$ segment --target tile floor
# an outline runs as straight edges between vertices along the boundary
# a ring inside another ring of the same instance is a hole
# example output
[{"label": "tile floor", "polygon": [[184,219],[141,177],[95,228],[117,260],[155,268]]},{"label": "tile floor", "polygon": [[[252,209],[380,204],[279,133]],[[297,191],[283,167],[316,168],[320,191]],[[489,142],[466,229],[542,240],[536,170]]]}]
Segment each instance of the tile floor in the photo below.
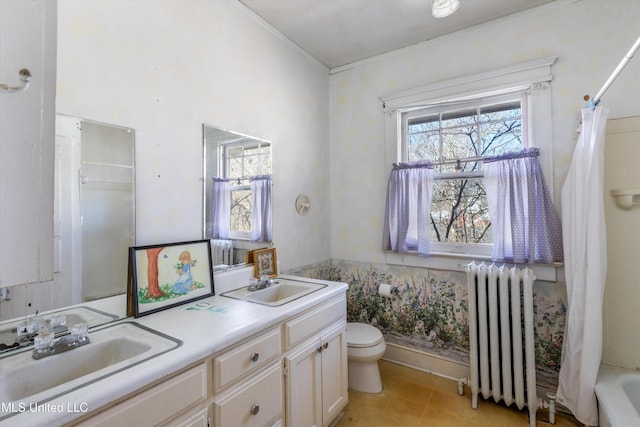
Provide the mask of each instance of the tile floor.
[{"label": "tile floor", "polygon": [[[384,389],[380,394],[370,394],[349,390],[349,402],[342,417],[335,427],[359,426],[372,427],[400,426],[405,427],[468,427],[528,427],[528,410],[521,411],[481,399],[477,410],[472,409],[469,388],[465,387],[465,396],[459,396],[457,382],[390,362],[381,360],[379,363]],[[577,427],[583,425],[567,414],[556,412],[556,427]],[[538,420],[537,427],[552,427],[552,424]],[[539,411],[539,417],[547,414]]]}]

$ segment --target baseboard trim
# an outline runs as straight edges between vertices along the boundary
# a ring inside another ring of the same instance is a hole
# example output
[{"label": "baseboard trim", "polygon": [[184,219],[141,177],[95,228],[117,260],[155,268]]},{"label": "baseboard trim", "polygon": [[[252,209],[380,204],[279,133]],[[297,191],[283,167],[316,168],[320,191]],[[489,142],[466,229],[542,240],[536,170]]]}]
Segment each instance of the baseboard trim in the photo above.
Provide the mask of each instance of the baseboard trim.
[{"label": "baseboard trim", "polygon": [[455,381],[464,380],[466,384],[470,375],[470,369],[468,365],[438,356],[414,349],[391,343],[386,343],[387,347],[382,359],[390,362],[399,364]]}]

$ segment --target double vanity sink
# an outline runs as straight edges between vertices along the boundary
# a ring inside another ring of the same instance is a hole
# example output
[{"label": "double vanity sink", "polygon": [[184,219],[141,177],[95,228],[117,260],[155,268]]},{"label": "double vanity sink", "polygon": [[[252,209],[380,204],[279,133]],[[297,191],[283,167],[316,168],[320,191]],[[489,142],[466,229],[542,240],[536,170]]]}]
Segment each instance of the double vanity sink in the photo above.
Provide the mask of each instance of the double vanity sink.
[{"label": "double vanity sink", "polygon": [[[298,280],[291,276],[270,280],[259,289],[244,287],[227,291],[213,297],[211,304],[224,307],[228,312],[194,314],[187,305],[136,319],[125,319],[115,322],[117,316],[80,306],[64,310],[69,326],[79,321],[89,326],[88,345],[71,345],[69,351],[38,356],[33,345],[27,344],[0,354],[0,425],[5,421],[19,421],[25,405],[43,406],[50,402],[66,401],[95,394],[96,387],[88,388],[100,380],[100,396],[89,409],[93,411],[106,403],[104,390],[112,390],[112,400],[122,393],[120,386],[112,389],[112,384],[144,377],[145,383],[136,382],[135,388],[140,387],[163,371],[164,375],[177,369],[176,365],[184,363],[202,352],[210,354],[223,342],[228,343],[233,335],[233,342],[242,338],[234,329],[250,312],[254,318],[266,316],[276,322],[283,313],[289,313],[291,309],[283,307],[329,286],[315,281]],[[0,324],[0,335],[15,335],[20,325],[16,324]],[[167,353],[172,354],[144,367],[140,365]],[[231,302],[225,298],[256,304],[256,308]],[[70,336],[56,331],[56,343]],[[308,303],[290,304],[295,312]],[[258,306],[273,307],[274,311],[266,312]],[[126,377],[118,376],[119,380],[111,376],[127,371]],[[31,414],[29,420],[40,421]]]}]

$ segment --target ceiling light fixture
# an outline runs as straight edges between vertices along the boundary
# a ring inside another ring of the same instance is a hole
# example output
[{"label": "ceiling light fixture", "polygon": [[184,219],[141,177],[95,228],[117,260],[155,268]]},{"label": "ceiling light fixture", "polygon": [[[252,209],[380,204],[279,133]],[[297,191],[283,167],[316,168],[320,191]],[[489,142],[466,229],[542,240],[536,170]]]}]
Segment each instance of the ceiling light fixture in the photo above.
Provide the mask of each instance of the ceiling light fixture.
[{"label": "ceiling light fixture", "polygon": [[459,0],[431,0],[432,11],[432,15],[436,18],[441,18],[446,17],[454,13],[458,9],[459,5]]}]

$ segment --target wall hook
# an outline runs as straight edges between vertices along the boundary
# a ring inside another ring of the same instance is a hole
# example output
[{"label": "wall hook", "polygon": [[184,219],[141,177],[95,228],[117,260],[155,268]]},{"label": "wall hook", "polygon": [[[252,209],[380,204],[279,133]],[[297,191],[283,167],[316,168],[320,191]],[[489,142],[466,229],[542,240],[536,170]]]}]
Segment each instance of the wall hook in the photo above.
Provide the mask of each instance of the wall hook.
[{"label": "wall hook", "polygon": [[0,84],[0,93],[12,93],[16,92],[25,91],[28,89],[29,85],[32,75],[28,69],[21,69],[19,72],[19,78],[20,82],[21,82],[19,86],[10,86],[6,84]]}]

